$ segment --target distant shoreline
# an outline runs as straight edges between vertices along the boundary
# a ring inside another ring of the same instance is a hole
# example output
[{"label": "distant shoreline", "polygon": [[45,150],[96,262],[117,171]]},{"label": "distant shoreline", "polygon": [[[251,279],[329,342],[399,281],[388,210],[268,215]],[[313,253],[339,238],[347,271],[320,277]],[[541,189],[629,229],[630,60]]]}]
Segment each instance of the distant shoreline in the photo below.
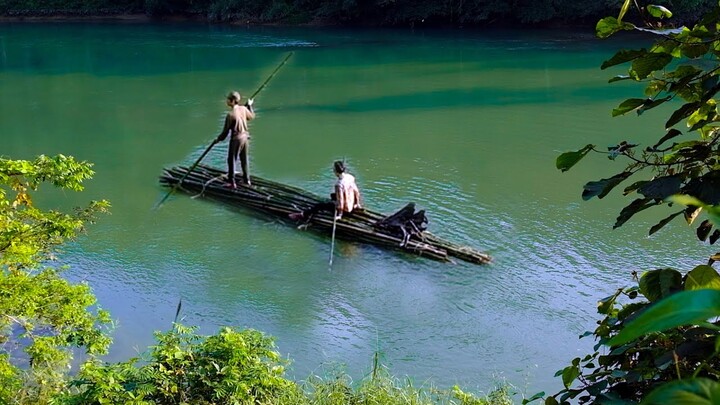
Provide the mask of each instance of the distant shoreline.
[{"label": "distant shoreline", "polygon": [[201,14],[188,14],[166,15],[155,17],[142,13],[115,13],[110,11],[97,14],[86,14],[82,11],[64,10],[42,10],[38,11],[20,10],[9,14],[0,14],[0,23],[17,22],[39,23],[50,22],[104,22],[137,23],[189,22],[233,26],[264,26],[329,27],[380,28],[443,28],[476,30],[489,28],[542,29],[569,29],[588,30],[588,24],[549,23],[536,25],[497,22],[484,24],[470,25],[458,25],[413,23],[393,25],[359,24],[339,24],[333,21],[315,20],[291,24],[278,21],[272,22],[260,22],[251,20],[240,20],[214,21]]}]

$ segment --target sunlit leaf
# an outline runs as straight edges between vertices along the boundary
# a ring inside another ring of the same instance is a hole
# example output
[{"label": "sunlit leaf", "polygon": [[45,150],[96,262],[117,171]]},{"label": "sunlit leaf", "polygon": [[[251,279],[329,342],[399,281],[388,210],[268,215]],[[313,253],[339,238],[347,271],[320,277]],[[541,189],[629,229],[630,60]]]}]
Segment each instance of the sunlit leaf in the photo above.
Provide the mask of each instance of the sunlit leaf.
[{"label": "sunlit leaf", "polygon": [[631,0],[625,0],[622,6],[618,16],[618,21],[621,21],[624,17],[628,10],[631,3]]},{"label": "sunlit leaf", "polygon": [[575,365],[571,365],[563,369],[562,374],[562,381],[566,388],[569,388],[572,383],[580,374],[579,367]]},{"label": "sunlit leaf", "polygon": [[620,295],[621,291],[619,291],[614,294],[598,301],[597,306],[598,313],[606,315],[610,313],[618,296]]},{"label": "sunlit leaf", "polygon": [[647,6],[647,10],[653,17],[660,18],[668,18],[672,17],[672,12],[666,8],[662,6],[658,5],[649,5]]},{"label": "sunlit leaf", "polygon": [[720,290],[706,289],[679,292],[661,300],[651,306],[636,318],[625,325],[618,334],[606,343],[610,346],[616,346],[624,344],[651,332],[660,332],[675,327],[700,323],[720,315]]},{"label": "sunlit leaf", "polygon": [[679,380],[668,382],[655,389],[642,400],[639,405],[661,405],[672,404],[695,405],[711,405],[720,403],[720,383],[706,378],[690,378],[692,379]]},{"label": "sunlit leaf", "polygon": [[613,17],[607,17],[602,19],[597,23],[596,28],[596,35],[600,38],[606,38],[619,31],[624,30],[631,30],[636,27],[629,23],[622,22],[617,19]]},{"label": "sunlit leaf", "polygon": [[658,269],[645,272],[640,278],[639,283],[640,292],[651,302],[657,301],[670,295],[678,291],[682,290],[682,275],[679,271],[668,268],[663,269]]},{"label": "sunlit leaf", "polygon": [[695,220],[699,215],[702,211],[702,207],[697,207],[689,206],[691,207],[687,207],[684,211],[684,217],[688,225],[692,225]]},{"label": "sunlit leaf", "polygon": [[632,175],[632,172],[622,172],[610,178],[586,183],[583,188],[582,196],[583,200],[588,200],[596,196],[601,199],[607,195],[613,188]]},{"label": "sunlit leaf", "polygon": [[687,273],[684,290],[692,290],[704,288],[715,289],[720,289],[720,274],[712,267],[708,265],[701,265],[694,268],[694,269]]},{"label": "sunlit leaf", "polygon": [[589,144],[577,151],[569,152],[562,153],[556,160],[556,168],[564,172],[571,168],[587,155],[587,154],[595,145]]},{"label": "sunlit leaf", "polygon": [[679,47],[680,44],[675,40],[671,40],[662,40],[658,42],[651,48],[653,52],[660,52],[668,54],[676,58],[680,58],[681,54]]}]

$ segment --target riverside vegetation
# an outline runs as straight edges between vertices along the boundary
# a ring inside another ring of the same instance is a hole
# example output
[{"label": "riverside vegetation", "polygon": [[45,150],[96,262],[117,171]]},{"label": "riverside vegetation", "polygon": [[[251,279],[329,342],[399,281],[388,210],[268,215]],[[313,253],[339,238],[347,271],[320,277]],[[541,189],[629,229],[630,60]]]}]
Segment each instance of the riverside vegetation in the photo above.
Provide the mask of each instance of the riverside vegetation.
[{"label": "riverside vegetation", "polygon": [[[718,73],[720,69],[720,6],[716,6],[691,27],[665,28],[661,21],[673,15],[664,7],[625,0],[618,17],[605,17],[596,26],[597,35],[603,39],[622,31],[642,30],[656,35],[658,39],[648,48],[620,51],[602,64],[602,69],[629,63],[628,74],[612,77],[610,82],[631,80],[645,84],[644,97],[627,99],[611,112],[614,117],[630,113],[650,115],[649,111],[673,101],[682,101],[681,106],[675,104],[664,124],[665,131],[654,145],[643,147],[626,139],[604,150],[590,144],[577,151],[564,153],[556,159],[557,168],[566,172],[591,152],[600,153],[612,161],[623,159],[628,162],[623,170],[609,177],[584,184],[582,199],[603,198],[623,182],[634,180],[622,190],[622,194],[634,198],[619,214],[613,228],[622,226],[637,213],[652,208],[666,216],[648,230],[651,236],[675,219],[680,218],[696,228],[697,239],[713,244],[720,238],[720,119],[715,98],[720,88]],[[712,266],[720,257],[719,252],[691,269],[658,268],[640,274],[636,286],[619,288],[615,293],[599,301],[597,310],[603,317],[594,331],[584,334],[596,338],[595,352],[572,360],[572,364],[557,373],[562,379],[566,389],[545,399],[546,404],[569,403],[570,399],[580,403],[711,404],[720,402],[720,322],[720,275]],[[630,10],[636,10],[646,25],[638,26],[623,20]]]},{"label": "riverside vegetation", "polygon": [[[313,23],[338,25],[411,26],[435,26],[439,25],[462,26],[508,24],[584,23],[594,21],[605,15],[607,8],[616,6],[620,1],[572,0],[517,0],[509,1],[487,0],[347,0],[341,1],[325,0],[124,0],[0,0],[0,15],[13,16],[51,16],[58,15],[81,16],[94,16],[128,14],[144,14],[152,17],[183,16],[215,21],[235,21],[245,23],[273,23],[290,24]],[[713,0],[685,0],[681,1],[657,0],[659,5],[674,6],[675,18],[685,21],[695,18],[715,4]]]}]

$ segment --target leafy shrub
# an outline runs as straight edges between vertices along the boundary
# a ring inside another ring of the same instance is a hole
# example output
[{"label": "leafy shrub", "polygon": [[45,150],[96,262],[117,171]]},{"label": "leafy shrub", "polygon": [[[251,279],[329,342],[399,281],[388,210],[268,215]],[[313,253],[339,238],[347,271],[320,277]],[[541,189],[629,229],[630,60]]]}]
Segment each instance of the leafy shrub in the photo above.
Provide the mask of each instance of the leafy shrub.
[{"label": "leafy shrub", "polygon": [[90,164],[61,155],[53,157],[41,156],[33,161],[0,159],[0,403],[42,403],[63,390],[75,347],[82,348],[91,356],[105,353],[111,341],[105,332],[110,323],[109,313],[95,308],[96,299],[86,284],[73,285],[60,277],[58,269],[41,267],[41,263],[50,262],[57,246],[77,236],[94,218],[95,214],[106,211],[110,205],[106,201],[94,202],[72,214],[41,210],[33,205],[32,193],[43,183],[50,183],[62,189],[79,191],[83,189],[82,182],[93,175]]},{"label": "leafy shrub", "polygon": [[[718,5],[690,27],[666,27],[665,19],[673,16],[671,11],[662,6],[625,0],[617,17],[604,17],[596,26],[597,36],[605,38],[625,30],[637,30],[658,35],[652,47],[633,50],[621,50],[602,64],[602,69],[624,64],[629,64],[628,74],[614,76],[609,82],[633,81],[645,83],[644,97],[624,100],[611,114],[617,116],[633,112],[638,114],[681,99],[683,104],[675,107],[664,125],[665,132],[655,144],[641,149],[639,145],[626,140],[602,150],[591,144],[577,151],[563,153],[556,160],[557,169],[567,171],[593,151],[602,154],[611,160],[624,159],[629,164],[618,174],[584,184],[582,199],[602,198],[631,177],[636,181],[624,188],[623,195],[636,198],[621,210],[614,227],[621,227],[636,214],[647,209],[664,206],[675,210],[649,229],[649,235],[655,234],[676,218],[682,218],[692,226],[703,212],[709,217],[697,226],[696,234],[699,240],[714,244],[720,237],[720,116],[715,98],[720,89],[718,72],[720,39],[717,29],[720,13]],[[641,276],[637,287],[623,288],[598,303],[598,312],[605,316],[594,331],[584,334],[597,338],[595,352],[582,358],[575,358],[570,365],[557,373],[562,379],[566,389],[547,398],[545,404],[569,403],[571,399],[583,403],[625,402],[648,404],[678,403],[682,398],[694,398],[695,403],[718,403],[720,399],[720,359],[719,355],[720,323],[707,321],[720,316],[720,276],[712,266],[720,257],[717,253],[709,259],[708,264],[698,266],[685,274],[673,269],[659,269],[646,272]],[[634,5],[646,27],[638,27],[624,19]],[[680,139],[694,132],[696,139]],[[677,128],[684,124],[686,133]]]},{"label": "leafy shrub", "polygon": [[277,398],[296,389],[295,384],[283,377],[285,363],[274,349],[273,340],[254,330],[221,329],[218,334],[211,336],[201,336],[194,333],[195,328],[188,328],[176,323],[172,330],[166,333],[156,333],[157,345],[152,346],[144,365],[136,367],[137,359],[113,365],[103,365],[97,362],[86,365],[73,385],[80,391],[66,398],[67,403],[88,404],[119,403],[150,403],[165,404],[188,403],[198,404],[277,403]]}]

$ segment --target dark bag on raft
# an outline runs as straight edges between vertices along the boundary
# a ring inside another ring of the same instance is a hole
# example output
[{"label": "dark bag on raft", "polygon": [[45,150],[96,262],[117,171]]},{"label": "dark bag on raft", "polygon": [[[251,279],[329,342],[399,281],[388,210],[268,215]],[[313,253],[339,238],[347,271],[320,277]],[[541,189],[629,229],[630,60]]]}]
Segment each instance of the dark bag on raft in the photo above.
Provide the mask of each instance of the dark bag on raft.
[{"label": "dark bag on raft", "polygon": [[378,221],[373,226],[377,229],[402,239],[400,246],[405,246],[412,236],[420,238],[423,231],[427,229],[428,220],[423,209],[415,213],[415,203],[411,202],[397,212]]}]

